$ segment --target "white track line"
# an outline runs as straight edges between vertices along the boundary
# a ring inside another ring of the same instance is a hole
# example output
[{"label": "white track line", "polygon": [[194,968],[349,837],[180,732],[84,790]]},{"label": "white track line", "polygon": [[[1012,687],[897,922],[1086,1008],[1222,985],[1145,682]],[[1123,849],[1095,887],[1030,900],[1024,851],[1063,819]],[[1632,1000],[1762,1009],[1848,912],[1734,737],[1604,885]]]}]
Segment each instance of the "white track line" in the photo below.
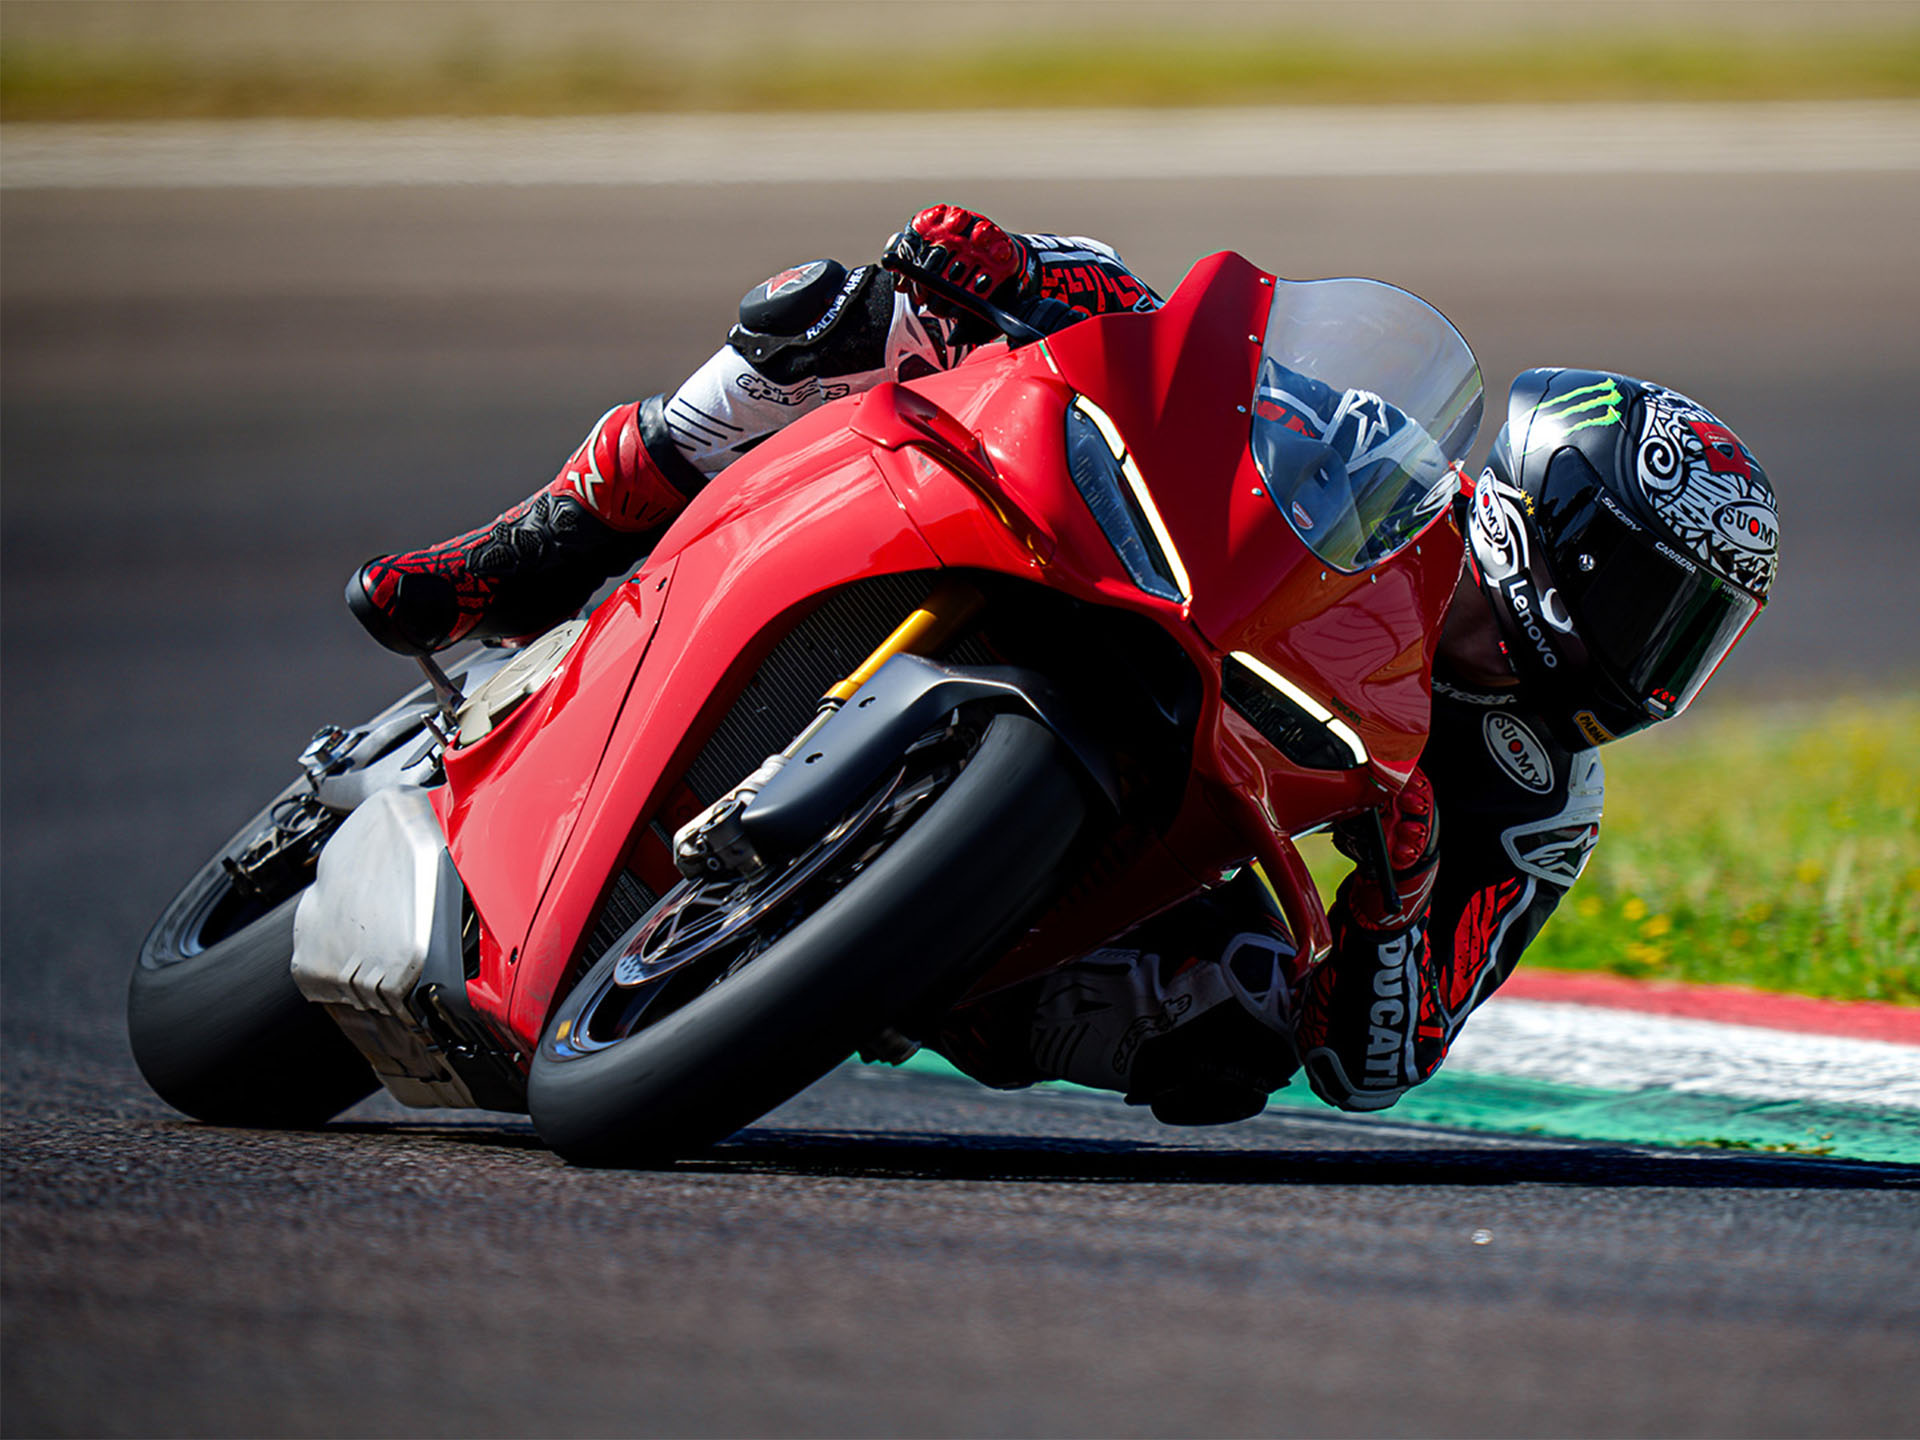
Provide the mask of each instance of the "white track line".
[{"label": "white track line", "polygon": [[0,186],[8,189],[492,185],[619,185],[1011,179],[1087,180],[1504,174],[1920,172],[1920,101],[1743,104],[1396,107],[660,116],[603,119],[175,122],[116,125],[9,125],[0,130]]},{"label": "white track line", "polygon": [[1494,998],[1473,1016],[1450,1051],[1446,1070],[1501,1075],[1609,1090],[1664,1089],[1766,1100],[1806,1100],[1920,1110],[1920,1047],[1808,1034],[1572,1004]]}]

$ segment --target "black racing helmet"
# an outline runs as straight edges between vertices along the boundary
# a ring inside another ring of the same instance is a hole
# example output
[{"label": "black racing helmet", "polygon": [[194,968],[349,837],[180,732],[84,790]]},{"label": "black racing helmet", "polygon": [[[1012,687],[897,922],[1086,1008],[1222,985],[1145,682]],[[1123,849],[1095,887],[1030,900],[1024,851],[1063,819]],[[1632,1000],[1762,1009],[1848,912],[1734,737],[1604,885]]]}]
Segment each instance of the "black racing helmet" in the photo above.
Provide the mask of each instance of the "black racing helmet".
[{"label": "black racing helmet", "polygon": [[1473,494],[1468,531],[1471,568],[1494,613],[1510,663],[1562,743],[1578,750],[1632,733],[1683,711],[1765,604],[1776,571],[1778,519],[1772,486],[1750,449],[1710,412],[1676,391],[1621,375],[1585,370],[1535,369],[1520,375],[1510,390],[1508,416]]}]

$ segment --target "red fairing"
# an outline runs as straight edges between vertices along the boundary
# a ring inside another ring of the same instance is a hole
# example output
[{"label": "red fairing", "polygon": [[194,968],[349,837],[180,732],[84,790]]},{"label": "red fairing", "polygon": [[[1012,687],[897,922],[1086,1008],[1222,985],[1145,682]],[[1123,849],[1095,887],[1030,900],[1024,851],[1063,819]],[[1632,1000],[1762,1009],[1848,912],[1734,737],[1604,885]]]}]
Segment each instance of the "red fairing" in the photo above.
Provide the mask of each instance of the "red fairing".
[{"label": "red fairing", "polygon": [[[1328,922],[1289,836],[1367,807],[1404,782],[1424,744],[1433,644],[1460,565],[1461,539],[1444,520],[1369,573],[1331,573],[1308,551],[1264,492],[1249,450],[1250,404],[1273,294],[1272,279],[1234,255],[1203,260],[1162,310],[1092,319],[1019,352],[992,345],[956,369],[820,407],[730,466],[679,515],[640,572],[601,607],[552,680],[480,742],[452,751],[438,807],[482,925],[481,974],[469,987],[473,1004],[530,1051],[573,974],[583,939],[623,866],[672,880],[651,828],[686,819],[685,770],[755,672],[793,626],[829,593],[863,578],[947,567],[1044,586],[1090,605],[1130,611],[1161,628],[1190,660],[1202,693],[1191,772],[1174,817],[1134,836],[1109,873],[1090,877],[980,987],[989,990],[1129,928],[1251,858],[1262,859],[1306,954],[1325,953]],[[1193,585],[1189,600],[1158,599],[1135,584],[1074,482],[1065,447],[1065,414],[1078,395],[1098,405],[1116,426]],[[1254,657],[1346,721],[1364,742],[1371,764],[1340,770],[1304,770],[1222,699],[1222,664],[1234,650]],[[601,424],[572,467],[584,493],[635,456],[620,411]]]},{"label": "red fairing", "polygon": [[454,859],[486,930],[516,962],[545,886],[573,830],[603,754],[627,700],[632,679],[648,650],[662,610],[673,569],[669,564],[651,573],[648,583],[625,584],[593,614],[586,634],[551,681],[482,739],[450,750],[445,761],[449,781],[434,797]]},{"label": "red fairing", "polygon": [[[845,431],[843,413],[838,424],[812,417],[793,425],[810,464],[738,464],[692,503],[639,574],[604,605],[550,687],[571,698],[504,730],[557,730],[523,758],[500,730],[479,743],[469,764],[450,769],[448,791],[459,797],[446,811],[454,859],[484,921],[515,961],[509,976],[489,977],[507,1004],[500,1018],[527,1044],[537,1037],[568,965],[643,816],[652,815],[712,727],[779,637],[824,592],[866,576],[935,567],[935,558],[902,517],[874,464],[870,446]],[[590,688],[601,692],[592,709],[578,699]],[[600,670],[603,643],[620,651]],[[820,444],[805,445],[805,431],[818,433]]]},{"label": "red fairing", "polygon": [[1387,789],[1403,783],[1424,745],[1430,717],[1431,670],[1440,619],[1453,595],[1464,546],[1448,514],[1436,519],[1417,543],[1363,574],[1345,575],[1324,565],[1302,544],[1265,490],[1247,443],[1246,399],[1251,396],[1272,294],[1271,278],[1232,254],[1202,260],[1161,312],[1079,326],[1049,341],[1064,378],[1078,390],[1096,395],[1125,435],[1196,584],[1192,623],[1220,652],[1247,651],[1296,681],[1356,727]]}]

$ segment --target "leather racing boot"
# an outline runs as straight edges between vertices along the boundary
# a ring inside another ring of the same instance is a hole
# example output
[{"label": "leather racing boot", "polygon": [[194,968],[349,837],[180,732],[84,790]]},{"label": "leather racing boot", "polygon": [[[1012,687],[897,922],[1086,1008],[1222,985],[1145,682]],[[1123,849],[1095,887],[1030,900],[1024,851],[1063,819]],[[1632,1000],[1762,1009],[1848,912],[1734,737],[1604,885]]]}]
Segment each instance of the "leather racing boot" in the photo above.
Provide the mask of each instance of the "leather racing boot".
[{"label": "leather racing boot", "polygon": [[620,406],[604,415],[551,483],[485,526],[427,548],[374,558],[356,570],[345,589],[349,609],[380,644],[405,656],[431,654],[466,640],[506,639],[536,634],[577,613],[602,582],[634,565],[705,480],[674,446],[661,419],[661,397]]}]

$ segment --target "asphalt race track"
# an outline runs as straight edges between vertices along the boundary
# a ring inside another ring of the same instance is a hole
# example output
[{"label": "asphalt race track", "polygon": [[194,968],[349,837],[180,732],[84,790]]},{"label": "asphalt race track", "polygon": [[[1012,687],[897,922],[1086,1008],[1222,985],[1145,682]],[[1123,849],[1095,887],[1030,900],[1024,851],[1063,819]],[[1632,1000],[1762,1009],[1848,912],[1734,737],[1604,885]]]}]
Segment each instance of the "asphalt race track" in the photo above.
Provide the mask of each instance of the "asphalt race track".
[{"label": "asphalt race track", "polygon": [[1920,671],[1912,419],[1920,384],[1920,188],[1910,174],[978,185],[953,198],[906,186],[8,192],[4,212],[4,954],[5,1434],[938,1433],[1902,1434],[1920,1411],[1920,1175],[1906,1168],[1490,1139],[1284,1111],[1217,1132],[1168,1131],[1117,1104],[1066,1094],[1003,1096],[911,1073],[845,1071],[707,1157],[661,1175],[569,1171],[511,1118],[420,1115],[373,1101],[323,1134],[230,1133],[181,1121],[143,1089],[122,1038],[124,979],[143,930],[184,877],[274,788],[317,723],[360,718],[412,680],[408,667],[361,639],[337,597],[357,561],[478,523],[546,478],[606,406],[668,386],[718,344],[738,295],[771,270],[824,253],[861,259],[922,202],[963,197],[1014,225],[1103,235],[1163,290],[1201,253],[1232,246],[1291,276],[1376,273],[1427,294],[1475,341],[1494,396],[1529,363],[1597,364],[1658,377],[1715,407],[1770,466],[1787,534],[1778,600],[1726,674],[1727,702],[1913,682]]}]

